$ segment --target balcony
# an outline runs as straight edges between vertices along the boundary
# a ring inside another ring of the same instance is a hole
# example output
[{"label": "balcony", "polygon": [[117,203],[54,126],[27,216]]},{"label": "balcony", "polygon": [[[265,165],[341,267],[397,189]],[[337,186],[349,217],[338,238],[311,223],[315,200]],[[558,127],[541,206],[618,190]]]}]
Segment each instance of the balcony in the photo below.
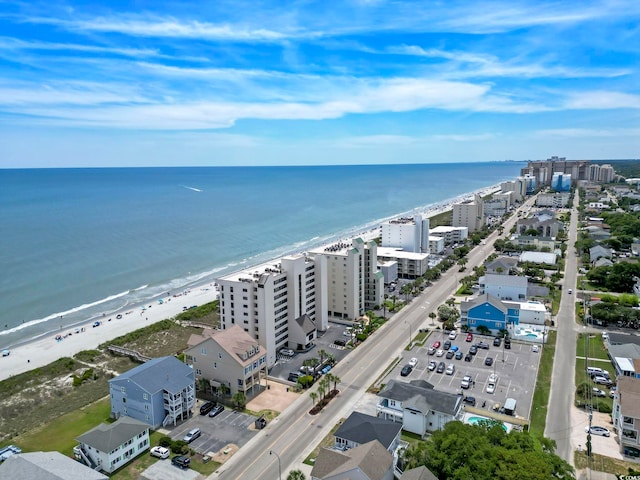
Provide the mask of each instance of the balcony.
[{"label": "balcony", "polygon": [[382,415],[386,418],[394,421],[401,422],[403,418],[403,411],[400,409],[395,407],[391,407],[388,405],[388,401],[389,400],[385,399],[376,405],[376,410],[378,418]]}]

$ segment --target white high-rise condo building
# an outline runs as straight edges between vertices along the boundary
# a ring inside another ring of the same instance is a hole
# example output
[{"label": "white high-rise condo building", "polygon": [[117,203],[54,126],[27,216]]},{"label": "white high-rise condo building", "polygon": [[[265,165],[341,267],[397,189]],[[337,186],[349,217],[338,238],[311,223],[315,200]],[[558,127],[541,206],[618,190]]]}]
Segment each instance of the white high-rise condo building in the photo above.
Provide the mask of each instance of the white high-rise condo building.
[{"label": "white high-rise condo building", "polygon": [[407,252],[424,253],[429,253],[429,218],[423,218],[420,214],[413,217],[404,217],[391,220],[384,222],[381,226],[381,247],[399,248]]},{"label": "white high-rise condo building", "polygon": [[327,314],[331,318],[355,320],[367,311],[382,304],[384,292],[384,281],[382,272],[378,271],[377,264],[377,245],[375,241],[366,242],[360,238],[354,238],[351,243],[341,242],[311,250],[308,256],[313,258],[321,265],[320,258],[325,260],[321,271],[326,273],[326,281],[323,285],[326,296]]},{"label": "white high-rise condo building", "polygon": [[457,227],[467,227],[469,232],[474,232],[482,229],[484,224],[483,207],[483,203],[479,195],[475,194],[473,200],[459,203],[453,205],[452,220],[452,226]]},{"label": "white high-rise condo building", "polygon": [[303,350],[310,347],[318,332],[328,329],[326,289],[326,259],[318,256],[295,255],[285,257],[271,263],[251,268],[219,278],[221,328],[226,329],[233,325],[238,325],[267,350],[267,366],[272,366],[276,360],[276,354],[280,348],[286,347],[298,350]]}]

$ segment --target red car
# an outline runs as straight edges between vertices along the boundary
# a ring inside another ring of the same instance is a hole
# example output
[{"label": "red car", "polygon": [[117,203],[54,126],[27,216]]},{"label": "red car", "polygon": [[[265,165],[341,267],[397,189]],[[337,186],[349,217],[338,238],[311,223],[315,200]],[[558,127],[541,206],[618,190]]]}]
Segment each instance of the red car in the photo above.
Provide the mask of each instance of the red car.
[{"label": "red car", "polygon": [[441,344],[441,342],[440,341],[436,341],[432,346],[437,349],[440,348]]},{"label": "red car", "polygon": [[472,342],[473,340],[473,335],[472,333],[468,333],[466,337],[466,342]]}]

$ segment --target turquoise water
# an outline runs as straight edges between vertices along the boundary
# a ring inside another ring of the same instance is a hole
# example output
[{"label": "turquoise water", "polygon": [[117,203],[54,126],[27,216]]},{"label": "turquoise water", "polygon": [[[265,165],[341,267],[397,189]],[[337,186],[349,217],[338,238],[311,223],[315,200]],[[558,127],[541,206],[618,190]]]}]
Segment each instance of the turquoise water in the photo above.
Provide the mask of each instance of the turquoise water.
[{"label": "turquoise water", "polygon": [[508,428],[502,423],[497,421],[482,417],[469,417],[467,421],[469,424],[474,425],[478,424],[482,421],[492,421],[496,422],[506,431],[508,431]]},{"label": "turquoise water", "polygon": [[213,279],[224,273],[365,230],[390,217],[413,211],[518,176],[522,163],[492,162],[470,164],[386,165],[382,166],[153,168],[0,170],[0,225],[2,229],[0,256],[0,345],[4,348],[64,326],[152,298],[166,291],[174,291]]}]

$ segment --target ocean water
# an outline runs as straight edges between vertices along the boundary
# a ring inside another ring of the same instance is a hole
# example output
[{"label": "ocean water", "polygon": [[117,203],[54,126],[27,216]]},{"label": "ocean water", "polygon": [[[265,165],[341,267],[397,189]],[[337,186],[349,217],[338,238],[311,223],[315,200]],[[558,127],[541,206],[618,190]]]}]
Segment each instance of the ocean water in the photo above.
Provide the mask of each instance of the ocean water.
[{"label": "ocean water", "polygon": [[384,219],[414,212],[517,176],[523,164],[515,162],[356,166],[63,169],[0,170],[0,348],[5,348],[97,316],[143,302],[168,291],[176,291],[213,281],[217,276],[282,255],[370,229]]}]

